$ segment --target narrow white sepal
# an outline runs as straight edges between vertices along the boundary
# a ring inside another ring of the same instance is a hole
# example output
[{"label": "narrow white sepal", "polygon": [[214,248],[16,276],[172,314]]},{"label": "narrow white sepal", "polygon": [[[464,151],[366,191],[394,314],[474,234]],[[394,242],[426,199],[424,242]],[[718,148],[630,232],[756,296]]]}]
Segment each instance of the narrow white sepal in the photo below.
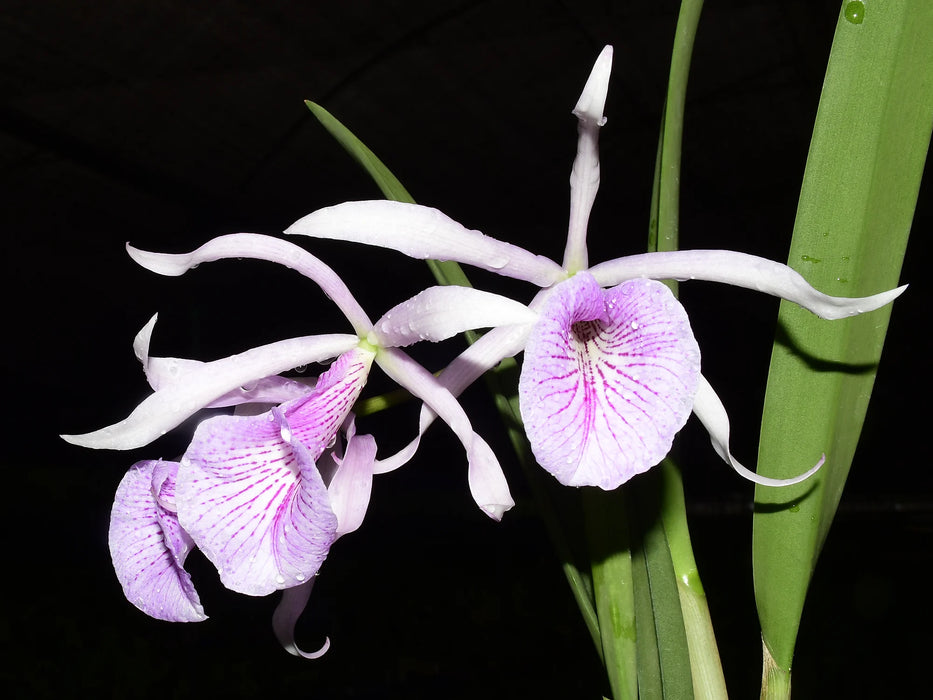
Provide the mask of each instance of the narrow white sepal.
[{"label": "narrow white sepal", "polygon": [[[469,482],[478,506],[488,515],[498,520],[504,512],[514,505],[497,459],[486,443],[473,430],[468,417],[454,396],[430,373],[398,348],[384,348],[376,355],[376,362],[391,379],[425,402],[439,417],[447,423],[460,440],[466,450],[469,463]],[[473,491],[475,484],[478,491]]]},{"label": "narrow white sepal", "polygon": [[834,297],[820,292],[813,287],[798,273],[787,265],[756,256],[725,250],[683,250],[659,253],[649,253],[624,257],[595,265],[589,271],[602,287],[614,286],[625,280],[639,278],[713,281],[758,291],[788,300],[827,320],[836,320],[875,310],[893,301],[906,289],[906,285],[870,296],[858,298]]},{"label": "narrow white sepal", "polygon": [[588,267],[588,255],[586,243],[588,221],[600,183],[600,170],[598,148],[599,129],[606,121],[603,113],[607,95],[612,62],[612,46],[605,46],[597,59],[573,112],[579,121],[577,151],[570,178],[571,194],[568,234],[562,269],[573,274]]},{"label": "narrow white sepal", "polygon": [[347,334],[335,334],[288,339],[251,349],[242,353],[211,362],[179,364],[179,377],[145,398],[126,419],[105,428],[81,435],[61,435],[66,441],[83,447],[125,450],[143,446],[153,441],[220,397],[238,388],[260,379],[300,366],[335,357],[358,345],[359,337]]},{"label": "narrow white sepal", "polygon": [[344,203],[316,211],[300,219],[286,229],[285,234],[347,241],[393,249],[417,259],[453,260],[503,275],[531,282],[540,286],[548,286],[563,276],[562,269],[553,261],[518,247],[466,228],[437,209],[386,200],[375,200]]},{"label": "narrow white sepal", "polygon": [[435,286],[421,292],[385,313],[376,323],[368,340],[375,345],[385,347],[403,347],[422,340],[434,342],[442,341],[467,330],[517,324],[533,324],[537,319],[537,314],[524,305],[507,297],[469,287],[453,286]]},{"label": "narrow white sepal", "polygon": [[226,259],[250,258],[276,263],[295,270],[316,283],[344,314],[358,335],[365,336],[372,326],[370,320],[339,276],[330,267],[314,256],[293,243],[262,234],[241,233],[220,236],[209,241],[192,252],[183,254],[167,254],[144,251],[127,244],[126,249],[131,258],[144,268],[161,275],[178,276],[202,263]]},{"label": "narrow white sepal", "polygon": [[720,399],[706,379],[700,374],[698,388],[694,399],[693,412],[708,431],[713,446],[718,455],[743,477],[757,484],[775,487],[787,486],[802,482],[818,471],[825,462],[825,453],[813,467],[799,476],[786,479],[778,479],[762,476],[746,468],[733,457],[729,449],[730,426],[728,416]]}]

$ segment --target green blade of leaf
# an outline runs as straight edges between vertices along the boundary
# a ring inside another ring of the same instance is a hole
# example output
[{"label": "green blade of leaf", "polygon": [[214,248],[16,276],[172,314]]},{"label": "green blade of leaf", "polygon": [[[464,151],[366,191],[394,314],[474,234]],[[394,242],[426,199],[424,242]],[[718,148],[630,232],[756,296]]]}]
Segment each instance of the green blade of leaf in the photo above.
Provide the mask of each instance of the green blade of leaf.
[{"label": "green blade of leaf", "polygon": [[636,646],[636,614],[631,551],[627,518],[625,488],[606,492],[587,486],[582,492],[586,535],[589,548],[596,613],[598,617],[603,658],[614,700],[637,700],[639,685]]},{"label": "green blade of leaf", "polygon": [[[840,296],[861,296],[896,287],[933,124],[933,4],[924,0],[891,0],[881,3],[846,2],[840,13],[810,147],[788,263],[822,291]],[[838,504],[862,426],[891,311],[890,307],[862,316],[835,322],[823,321],[796,306],[782,302],[771,362],[759,449],[759,472],[771,477],[788,477],[808,468],[825,452],[828,460],[820,472],[805,483],[785,488],[756,487],[753,544],[755,590],[764,643],[774,665],[789,674],[799,622],[810,577]]]},{"label": "green blade of leaf", "polygon": [[[665,472],[660,468],[654,468],[629,484],[628,500],[632,505],[630,513],[633,548],[639,554],[636,563],[643,561],[650,593],[646,600],[643,590],[635,593],[637,628],[640,635],[650,624],[654,630],[647,630],[647,644],[638,639],[639,669],[639,685],[645,694],[659,683],[657,678],[644,676],[645,672],[660,673],[661,694],[656,696],[668,700],[690,700],[694,697],[691,659],[671,549],[665,529],[662,510],[672,502],[665,500]],[[653,653],[657,654],[657,661],[643,658]]]},{"label": "green blade of leaf", "polygon": [[[306,100],[305,104],[322,125],[361,166],[370,176],[387,199],[408,203],[415,203],[414,199],[392,172],[382,162],[376,155],[345,126],[324,108],[316,103]],[[439,284],[447,285],[472,286],[469,280],[458,263],[451,261],[438,261],[428,259],[426,263]]]}]

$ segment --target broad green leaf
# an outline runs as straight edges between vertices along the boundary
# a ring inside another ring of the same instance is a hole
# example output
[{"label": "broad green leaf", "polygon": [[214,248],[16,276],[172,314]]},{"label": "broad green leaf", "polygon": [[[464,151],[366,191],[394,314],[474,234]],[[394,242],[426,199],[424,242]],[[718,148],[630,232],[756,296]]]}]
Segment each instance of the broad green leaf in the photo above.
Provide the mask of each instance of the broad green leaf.
[{"label": "broad green leaf", "polygon": [[[897,286],[933,122],[933,4],[927,0],[886,0],[882,2],[844,2],[840,12],[807,161],[788,262],[819,289],[833,295],[862,296]],[[823,452],[828,458],[820,473],[803,484],[784,488],[756,487],[753,545],[755,591],[766,654],[771,667],[789,674],[799,622],[810,577],[840,499],[864,419],[890,315],[891,307],[847,320],[828,322],[784,301],[780,309],[763,414],[758,471],[770,477],[789,477],[814,464]],[[782,679],[772,698],[786,695],[790,679]]]}]

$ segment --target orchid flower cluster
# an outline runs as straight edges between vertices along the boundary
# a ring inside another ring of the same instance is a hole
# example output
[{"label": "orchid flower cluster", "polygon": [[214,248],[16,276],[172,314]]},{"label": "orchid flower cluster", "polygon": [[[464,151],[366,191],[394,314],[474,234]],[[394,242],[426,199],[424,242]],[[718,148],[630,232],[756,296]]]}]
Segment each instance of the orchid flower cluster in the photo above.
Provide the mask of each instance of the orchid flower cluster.
[{"label": "orchid flower cluster", "polygon": [[[729,451],[729,421],[721,401],[700,372],[700,352],[684,308],[660,279],[709,280],[757,290],[792,301],[825,319],[838,319],[877,309],[898,297],[904,287],[861,299],[823,295],[784,264],[728,250],[693,250],[628,256],[589,266],[586,245],[587,223],[599,184],[598,140],[608,87],[613,49],[603,49],[573,111],[578,119],[578,148],[571,175],[570,225],[562,264],[464,227],[434,208],[389,201],[349,202],[316,211],[294,223],[284,233],[390,248],[414,258],[451,260],[531,283],[540,289],[529,304],[475,288],[431,286],[372,322],[334,271],[301,247],[279,238],[253,234],[222,235],[186,255],[159,254],[126,247],[133,260],[154,273],[176,277],[204,262],[228,258],[256,258],[294,269],[317,284],[343,313],[353,331],[286,339],[211,362],[148,355],[155,317],[139,332],[133,345],[153,392],[123,421],[89,434],[62,436],[74,445],[127,450],[147,445],[202,409],[236,408],[200,422],[184,454],[176,460],[151,460],[134,463],[118,487],[111,517],[110,547],[116,574],[129,601],[154,618],[196,622],[206,617],[184,561],[195,546],[212,562],[226,588],[253,596],[285,592],[272,620],[275,633],[289,653],[313,658],[327,651],[303,652],[294,641],[294,628],[322,564],[336,539],[359,528],[368,507],[373,477],[404,465],[417,451],[422,434],[437,416],[447,423],[465,447],[470,492],[481,510],[498,521],[514,504],[503,472],[493,450],[474,430],[456,396],[502,359],[524,353],[518,388],[521,414],[535,460],[563,485],[614,489],[663,460],[692,411],[707,429],[716,452],[741,475],[759,484],[778,486],[799,482],[819,470],[825,456],[798,477],[778,481],[748,471]],[[399,453],[378,460],[375,437],[356,433],[353,410],[374,364],[423,403],[416,438]],[[435,376],[401,349],[418,342],[439,342],[470,329],[490,329]],[[315,381],[300,381],[282,376],[295,367],[337,358]]]}]

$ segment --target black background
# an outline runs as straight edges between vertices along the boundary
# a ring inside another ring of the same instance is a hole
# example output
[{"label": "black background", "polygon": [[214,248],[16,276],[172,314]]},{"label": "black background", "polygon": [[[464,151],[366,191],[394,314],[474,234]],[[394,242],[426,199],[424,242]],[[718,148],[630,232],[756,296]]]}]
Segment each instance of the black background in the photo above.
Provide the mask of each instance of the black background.
[{"label": "black background", "polygon": [[[246,260],[206,265],[180,278],[159,278],[131,264],[122,244],[169,252],[187,251],[216,235],[238,231],[277,233],[306,212],[344,200],[379,197],[376,189],[306,111],[302,99],[316,99],[351,127],[396,173],[419,202],[438,207],[468,226],[560,260],[566,229],[569,172],[575,146],[574,102],[602,45],[615,45],[614,68],[602,135],[602,185],[590,226],[590,260],[599,261],[644,250],[656,142],[677,3],[480,1],[304,3],[106,1],[85,3],[7,1],[0,17],[0,155],[2,196],[5,431],[3,466],[6,571],[2,624],[4,686],[16,697],[193,697],[197,695],[321,697],[596,697],[606,692],[595,654],[488,398],[477,388],[463,398],[478,429],[500,453],[519,505],[498,525],[485,518],[468,498],[464,453],[446,429],[434,428],[415,462],[377,481],[365,526],[333,547],[299,631],[307,648],[329,633],[334,648],[319,662],[296,660],[278,649],[268,622],[276,598],[252,599],[222,589],[208,563],[193,557],[190,566],[210,620],[193,626],[153,622],[125,601],[110,567],[106,538],[110,502],[123,471],[137,459],[176,456],[184,446],[186,427],[131,453],[88,451],[65,444],[56,435],[89,431],[123,418],[147,390],[131,348],[133,335],[158,310],[153,354],[211,359],[283,337],[348,330],[314,285],[292,273]],[[928,383],[926,236],[932,217],[928,181],[921,193],[902,279],[913,286],[896,304],[862,443],[805,612],[795,668],[795,697],[872,697],[916,691],[926,675],[924,642],[931,622],[921,576],[930,563],[930,484],[923,434]],[[708,2],[700,25],[689,89],[682,183],[681,246],[733,249],[785,260],[809,139],[839,2]],[[751,488],[716,459],[701,428],[691,421],[680,440],[693,538],[733,698],[756,697],[761,663],[750,570]],[[753,463],[777,301],[750,292],[700,283],[681,287],[704,357],[704,373],[719,391],[732,418],[734,453]],[[312,241],[306,246],[336,267],[374,317],[431,282],[424,265],[392,253]],[[367,425],[387,452],[413,431],[413,406]],[[476,283],[530,298],[531,288],[472,273]],[[461,347],[454,341],[419,355],[436,370]]]}]

